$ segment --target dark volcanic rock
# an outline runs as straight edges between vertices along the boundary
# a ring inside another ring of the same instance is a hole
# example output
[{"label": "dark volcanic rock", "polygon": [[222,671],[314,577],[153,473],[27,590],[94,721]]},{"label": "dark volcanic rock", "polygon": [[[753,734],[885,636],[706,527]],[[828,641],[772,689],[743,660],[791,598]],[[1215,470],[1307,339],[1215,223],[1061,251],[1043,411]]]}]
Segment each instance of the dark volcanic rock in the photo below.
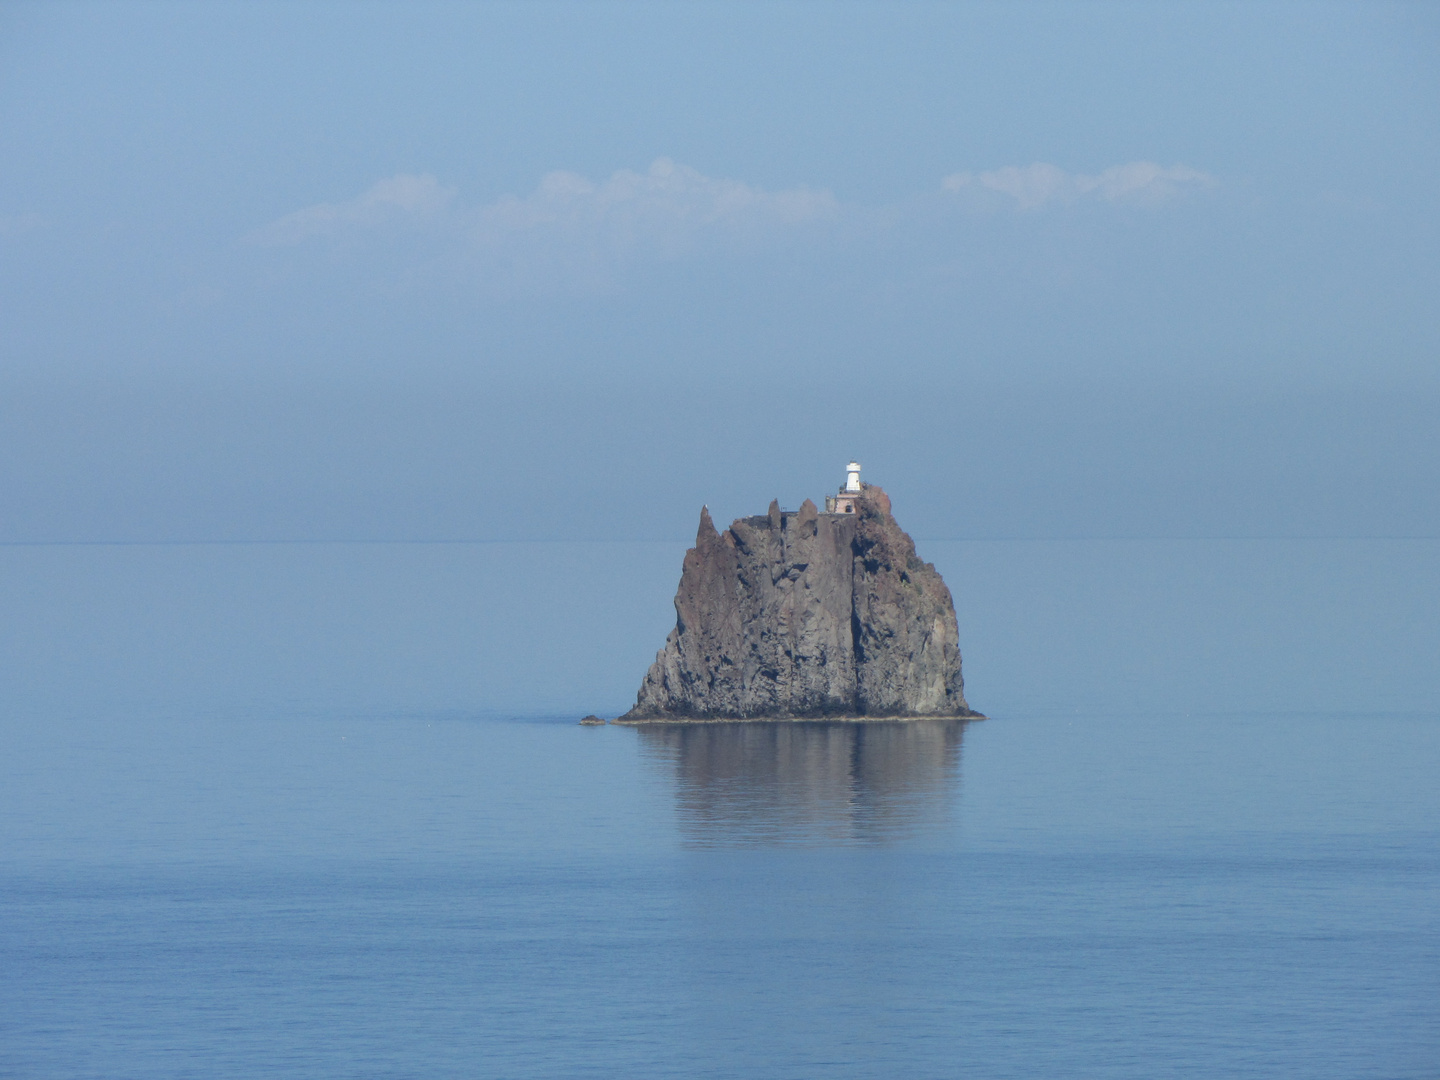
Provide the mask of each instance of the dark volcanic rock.
[{"label": "dark volcanic rock", "polygon": [[821,514],[808,499],[798,512],[783,513],[774,501],[767,515],[739,519],[721,535],[704,509],[695,546],[687,552],[676,600],[677,624],[643,682],[635,706],[622,720],[828,717],[974,716],[964,698],[956,618],[950,593],[933,566],[918,559],[912,540],[891,517],[889,499],[880,488],[867,484],[854,514]]}]

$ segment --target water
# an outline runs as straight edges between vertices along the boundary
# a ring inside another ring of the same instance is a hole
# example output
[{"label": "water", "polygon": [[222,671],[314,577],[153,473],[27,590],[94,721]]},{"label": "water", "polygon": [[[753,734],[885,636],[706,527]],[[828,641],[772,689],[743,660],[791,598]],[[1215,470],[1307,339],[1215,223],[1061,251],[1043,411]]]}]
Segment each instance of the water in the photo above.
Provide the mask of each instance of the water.
[{"label": "water", "polygon": [[[0,795],[0,1075],[23,1077],[559,1077],[1434,1077],[1440,1051],[1440,719],[1433,706],[1440,582],[1435,543],[1149,544],[922,546],[961,596],[971,700],[995,718],[977,723],[580,728],[579,713],[623,706],[659,641],[645,597],[671,591],[677,553],[665,545],[486,547],[5,549]],[[574,699],[566,716],[519,707],[544,694]],[[546,663],[565,670],[538,692]]]}]

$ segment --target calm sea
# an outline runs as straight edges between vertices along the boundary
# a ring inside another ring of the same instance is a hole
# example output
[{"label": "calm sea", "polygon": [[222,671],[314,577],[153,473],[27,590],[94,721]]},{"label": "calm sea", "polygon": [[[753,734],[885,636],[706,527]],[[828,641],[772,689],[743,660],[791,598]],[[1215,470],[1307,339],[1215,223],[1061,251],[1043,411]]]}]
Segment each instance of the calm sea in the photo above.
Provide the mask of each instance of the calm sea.
[{"label": "calm sea", "polygon": [[921,542],[957,594],[971,703],[993,717],[977,723],[580,728],[580,714],[623,710],[667,630],[682,544],[266,545],[0,547],[0,1076],[166,1077],[1433,1078],[1440,1075],[1440,549],[1436,541]]}]

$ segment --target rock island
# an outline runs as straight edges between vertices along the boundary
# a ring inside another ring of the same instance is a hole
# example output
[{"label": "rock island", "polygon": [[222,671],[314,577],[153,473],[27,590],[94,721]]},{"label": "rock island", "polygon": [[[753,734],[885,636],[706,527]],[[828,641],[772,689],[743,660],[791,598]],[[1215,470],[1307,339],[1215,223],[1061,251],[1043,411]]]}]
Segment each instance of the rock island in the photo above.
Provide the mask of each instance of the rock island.
[{"label": "rock island", "polygon": [[827,497],[823,513],[807,498],[798,511],[783,510],[772,500],[767,515],[739,518],[724,533],[717,532],[707,508],[702,508],[695,547],[687,552],[675,601],[677,621],[641,685],[635,706],[617,723],[747,720],[981,718],[964,700],[956,614],[950,592],[933,566],[917,557],[914,543],[892,517],[890,500],[879,486],[860,481],[860,464],[851,461],[839,493]]}]

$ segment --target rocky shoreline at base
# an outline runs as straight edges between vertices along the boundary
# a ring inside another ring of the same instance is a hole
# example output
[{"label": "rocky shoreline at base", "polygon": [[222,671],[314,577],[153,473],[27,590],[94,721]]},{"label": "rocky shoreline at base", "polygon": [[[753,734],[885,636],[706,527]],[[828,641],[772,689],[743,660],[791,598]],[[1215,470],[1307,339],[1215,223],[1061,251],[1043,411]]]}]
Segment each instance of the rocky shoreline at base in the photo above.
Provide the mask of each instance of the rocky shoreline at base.
[{"label": "rocky shoreline at base", "polygon": [[[795,716],[703,717],[689,717],[671,716],[638,718],[627,715],[609,720],[609,724],[629,726],[693,724],[780,723],[852,724],[865,723],[903,723],[933,721],[979,721],[989,719],[985,714],[972,711],[966,714],[881,716],[851,716],[829,715]],[[597,721],[587,717],[580,723],[589,725]]]}]

